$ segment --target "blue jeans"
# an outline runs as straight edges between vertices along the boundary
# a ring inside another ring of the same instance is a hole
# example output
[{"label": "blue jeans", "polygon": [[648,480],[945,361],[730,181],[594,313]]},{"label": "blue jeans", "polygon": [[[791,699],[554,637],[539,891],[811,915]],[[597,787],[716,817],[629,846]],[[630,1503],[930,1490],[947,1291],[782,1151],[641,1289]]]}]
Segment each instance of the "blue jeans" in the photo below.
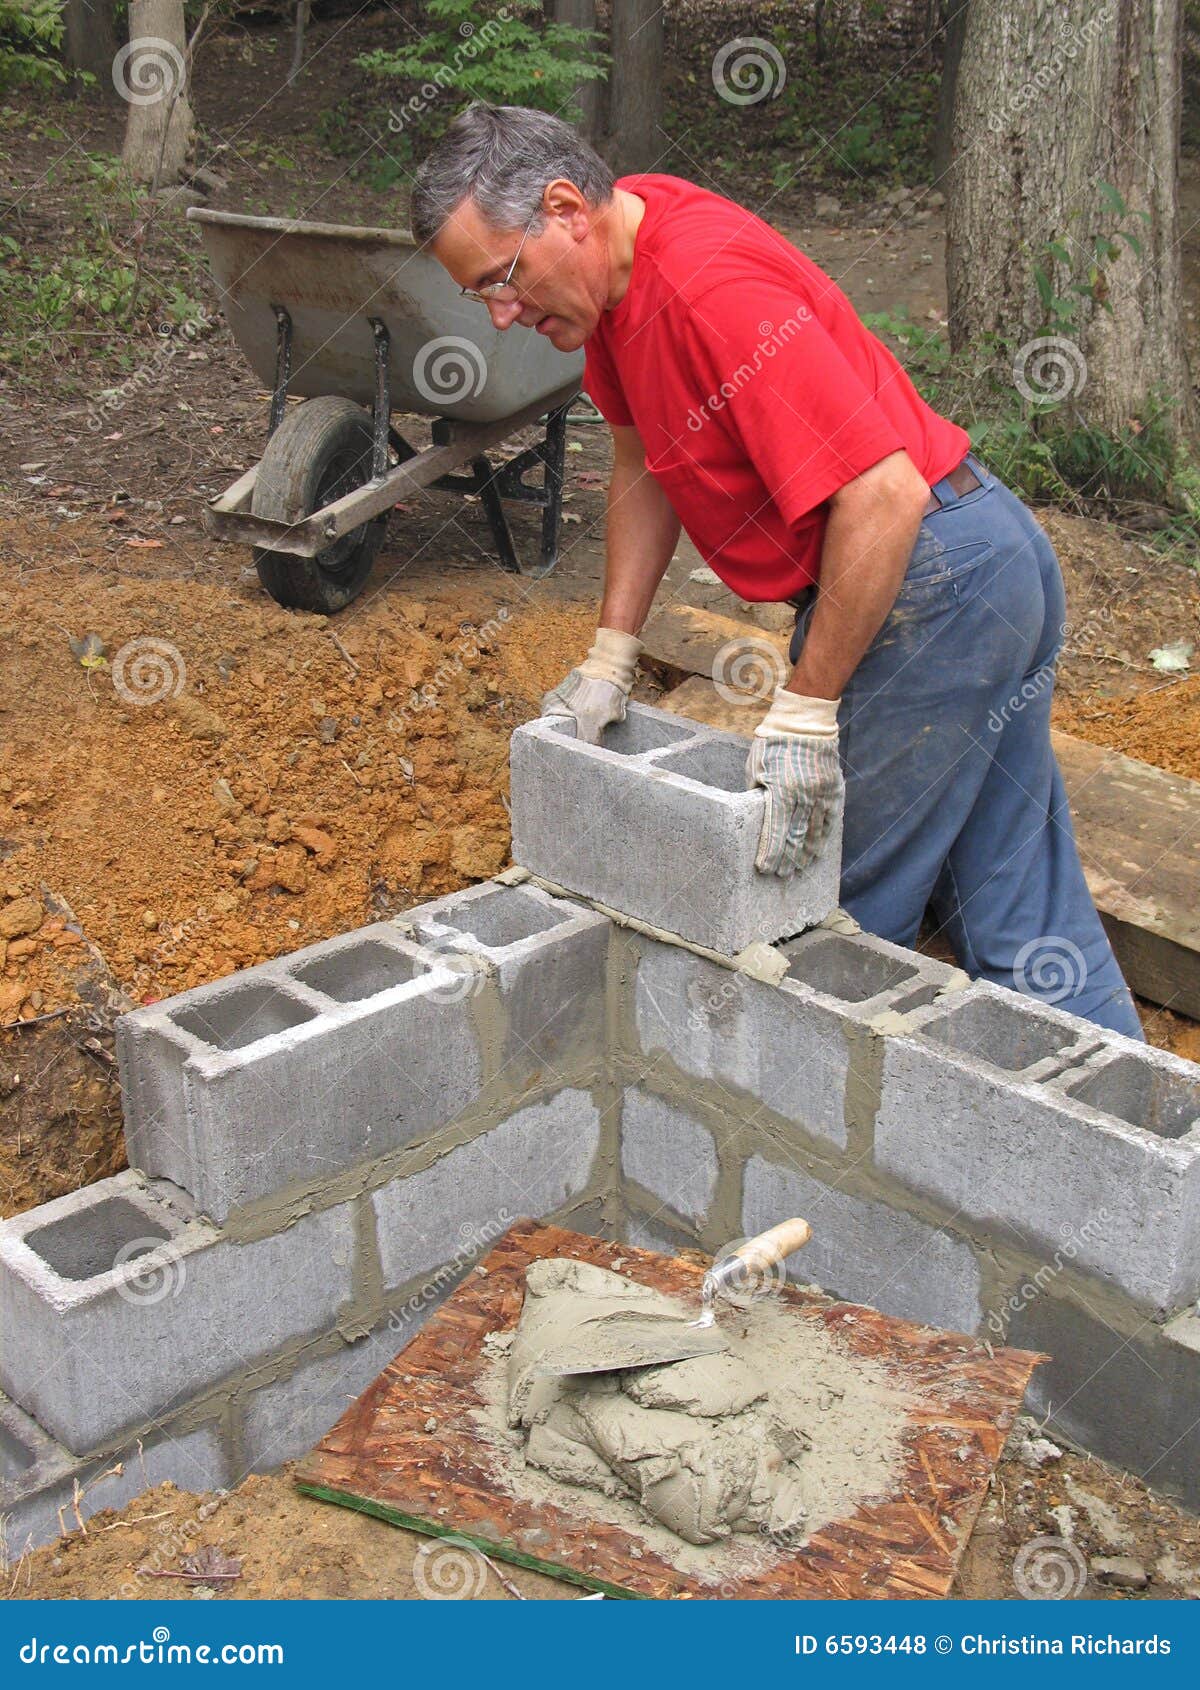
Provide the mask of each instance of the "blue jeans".
[{"label": "blue jeans", "polygon": [[[1063,783],[1050,742],[1050,700],[1065,616],[1065,592],[1055,550],[1027,507],[972,457],[968,460],[983,485],[959,497],[945,480],[934,489],[944,506],[923,519],[896,603],[845,689],[839,710],[840,748],[847,789],[840,902],[865,930],[912,948],[928,904],[967,973],[1048,1001],[1107,1028],[1141,1039],[1140,1021],[1083,877]],[[800,612],[790,650],[794,662],[807,634],[815,593]]]}]

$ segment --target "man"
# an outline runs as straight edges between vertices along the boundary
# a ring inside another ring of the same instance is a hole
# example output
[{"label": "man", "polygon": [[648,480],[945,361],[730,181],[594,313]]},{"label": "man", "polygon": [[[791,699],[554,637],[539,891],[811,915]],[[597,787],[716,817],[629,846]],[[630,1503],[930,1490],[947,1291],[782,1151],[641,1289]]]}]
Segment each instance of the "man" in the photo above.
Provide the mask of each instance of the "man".
[{"label": "man", "polygon": [[1137,1039],[1140,1022],[1084,882],[1049,733],[1050,695],[1066,606],[1054,550],[1029,510],[970,454],[968,434],[924,404],[895,358],[864,327],[840,289],[813,263],[747,210],[684,180],[651,174],[613,180],[602,160],[562,121],[532,110],[475,106],[461,116],[419,169],[411,199],[412,232],[503,331],[521,324],[566,351],[586,347],[585,387],[613,430],[605,579],[599,631],[587,658],[545,701],[592,743],[626,711],[645,620],[683,527],[716,573],[744,600],[791,602],[798,611],[787,676],[756,730],[746,772],[767,794],[757,869],[790,876],[820,850],[845,789],[841,904],[868,930],[911,948],[929,904],[968,973],[1039,996]]}]

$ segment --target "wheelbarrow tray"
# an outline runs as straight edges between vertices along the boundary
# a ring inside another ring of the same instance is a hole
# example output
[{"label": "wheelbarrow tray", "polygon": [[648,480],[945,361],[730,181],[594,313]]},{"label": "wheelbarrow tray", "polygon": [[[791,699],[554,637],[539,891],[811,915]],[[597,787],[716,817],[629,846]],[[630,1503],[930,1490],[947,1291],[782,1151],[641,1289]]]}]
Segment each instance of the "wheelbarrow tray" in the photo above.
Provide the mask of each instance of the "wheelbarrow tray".
[{"label": "wheelbarrow tray", "polygon": [[[218,538],[250,544],[263,585],[284,606],[332,612],[351,602],[366,580],[390,508],[417,489],[431,487],[480,499],[503,569],[535,576],[552,572],[558,558],[567,411],[581,384],[583,354],[563,354],[531,331],[501,334],[476,302],[465,301],[441,268],[402,232],[253,217],[193,208],[188,217],[198,225],[233,336],[258,378],[273,392],[265,457],[205,507],[205,525]],[[530,568],[519,560],[503,506],[505,500],[536,504],[542,511],[540,556]],[[544,418],[543,438],[494,466],[487,450]],[[431,443],[420,451],[391,423],[396,412],[430,416]],[[289,410],[288,398],[308,401]]]},{"label": "wheelbarrow tray", "polygon": [[[269,390],[275,383],[278,307],[291,316],[290,394],[302,397],[337,395],[369,406],[376,396],[376,348],[370,319],[381,320],[389,335],[388,368],[391,410],[490,424],[527,411],[531,404],[581,381],[583,353],[565,354],[534,332],[496,331],[483,307],[462,297],[441,266],[404,232],[250,216],[192,207],[187,218],[198,226],[232,334],[254,372]],[[457,343],[430,350],[436,341]]]}]

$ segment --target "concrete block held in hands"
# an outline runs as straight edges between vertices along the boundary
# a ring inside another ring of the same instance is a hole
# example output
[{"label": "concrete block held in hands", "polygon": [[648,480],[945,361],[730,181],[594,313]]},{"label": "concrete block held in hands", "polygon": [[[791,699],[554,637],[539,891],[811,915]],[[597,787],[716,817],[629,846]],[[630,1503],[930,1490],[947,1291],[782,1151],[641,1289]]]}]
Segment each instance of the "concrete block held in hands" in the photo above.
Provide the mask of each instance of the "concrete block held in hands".
[{"label": "concrete block held in hands", "polygon": [[761,874],[753,867],[766,803],[762,788],[746,789],[747,742],[739,736],[698,727],[666,712],[631,703],[625,720],[607,730],[599,747],[575,740],[569,720],[542,717],[517,728],[511,742],[513,860],[550,882],[729,956],[753,942],[794,935],[824,919],[837,905],[840,875],[840,816],[817,861],[790,879]]}]

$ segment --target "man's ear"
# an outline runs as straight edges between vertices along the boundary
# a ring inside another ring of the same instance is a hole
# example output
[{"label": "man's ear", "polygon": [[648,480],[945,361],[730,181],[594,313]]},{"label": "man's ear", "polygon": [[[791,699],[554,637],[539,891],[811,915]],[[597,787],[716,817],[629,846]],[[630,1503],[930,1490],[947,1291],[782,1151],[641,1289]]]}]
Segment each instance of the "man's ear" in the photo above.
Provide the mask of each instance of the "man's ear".
[{"label": "man's ear", "polygon": [[543,194],[543,209],[546,215],[562,222],[574,240],[578,241],[585,236],[590,226],[589,208],[583,194],[568,179],[557,179],[549,184]]}]

